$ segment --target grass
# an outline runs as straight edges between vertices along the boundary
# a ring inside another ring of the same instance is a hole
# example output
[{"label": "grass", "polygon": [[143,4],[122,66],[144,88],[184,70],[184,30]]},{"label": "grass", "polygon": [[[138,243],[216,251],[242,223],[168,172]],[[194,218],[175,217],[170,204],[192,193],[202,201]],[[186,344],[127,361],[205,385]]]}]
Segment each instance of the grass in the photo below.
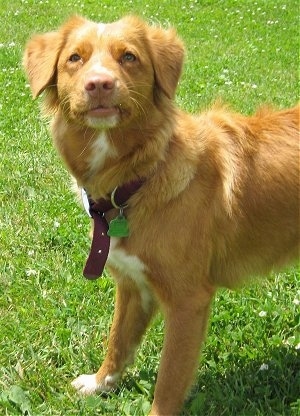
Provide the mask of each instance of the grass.
[{"label": "grass", "polygon": [[[1,112],[0,123],[0,240],[1,244],[0,277],[0,415],[81,415],[145,415],[151,402],[163,335],[163,321],[159,316],[150,328],[138,353],[135,365],[129,369],[117,391],[105,397],[79,398],[70,387],[70,380],[80,373],[96,370],[104,356],[113,308],[114,287],[108,275],[94,283],[83,280],[81,273],[88,249],[88,219],[74,201],[65,171],[53,148],[45,125],[40,119],[38,105],[32,101],[20,63],[24,43],[33,32],[50,30],[56,27],[70,14],[79,13],[96,20],[111,21],[129,12],[139,14],[150,20],[175,25],[186,43],[188,52],[184,75],[176,96],[180,106],[194,112],[220,97],[242,112],[249,113],[265,101],[279,107],[292,106],[298,99],[298,0],[280,2],[276,0],[212,1],[125,0],[118,5],[112,1],[54,1],[12,0],[0,6],[0,108]],[[261,286],[254,285],[238,292],[219,291],[212,310],[211,326],[194,387],[183,411],[183,415],[265,416],[300,415],[299,312],[300,288],[298,266],[273,276]]]}]

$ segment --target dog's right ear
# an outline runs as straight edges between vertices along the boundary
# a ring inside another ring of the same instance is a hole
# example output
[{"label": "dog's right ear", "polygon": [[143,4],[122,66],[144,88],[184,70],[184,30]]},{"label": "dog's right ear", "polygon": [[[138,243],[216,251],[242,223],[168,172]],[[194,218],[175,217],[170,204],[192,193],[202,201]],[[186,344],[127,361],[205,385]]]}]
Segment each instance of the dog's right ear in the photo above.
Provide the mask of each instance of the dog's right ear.
[{"label": "dog's right ear", "polygon": [[23,63],[24,68],[29,80],[31,90],[34,98],[38,96],[49,86],[56,86],[56,68],[60,52],[64,45],[68,36],[73,29],[82,25],[87,21],[87,20],[79,16],[72,16],[57,32],[50,32],[43,34],[36,35],[27,43],[24,54]]},{"label": "dog's right ear", "polygon": [[34,98],[40,95],[47,87],[56,82],[56,66],[60,50],[63,42],[59,32],[51,32],[41,35],[35,35],[28,43],[25,49],[23,60],[23,65],[29,80],[31,90]]}]

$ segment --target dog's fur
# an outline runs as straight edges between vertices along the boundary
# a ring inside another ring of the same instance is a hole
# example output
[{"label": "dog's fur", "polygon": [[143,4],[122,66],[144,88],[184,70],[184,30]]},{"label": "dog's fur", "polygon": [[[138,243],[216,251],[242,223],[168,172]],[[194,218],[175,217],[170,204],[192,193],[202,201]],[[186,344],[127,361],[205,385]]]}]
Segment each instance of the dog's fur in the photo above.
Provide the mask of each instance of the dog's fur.
[{"label": "dog's fur", "polygon": [[[94,200],[108,196],[114,188],[135,179],[145,178],[145,183],[130,199],[125,213],[130,226],[130,237],[121,239],[112,239],[108,264],[117,286],[115,311],[106,358],[96,375],[81,375],[72,383],[80,392],[88,394],[113,388],[126,366],[133,359],[134,351],[159,304],[165,315],[165,338],[151,415],[172,415],[179,412],[197,364],[200,347],[204,339],[210,306],[217,287],[234,288],[250,276],[261,275],[296,258],[299,253],[299,108],[277,111],[263,109],[250,118],[235,114],[220,105],[198,116],[189,115],[176,108],[173,101],[184,58],[184,47],[174,30],[151,26],[135,17],[128,17],[111,24],[97,24],[75,16],[57,31],[33,37],[25,48],[24,63],[34,97],[45,91],[45,110],[53,117],[52,133],[56,147],[80,187],[84,187]],[[116,211],[108,212],[108,219],[116,217]]]}]

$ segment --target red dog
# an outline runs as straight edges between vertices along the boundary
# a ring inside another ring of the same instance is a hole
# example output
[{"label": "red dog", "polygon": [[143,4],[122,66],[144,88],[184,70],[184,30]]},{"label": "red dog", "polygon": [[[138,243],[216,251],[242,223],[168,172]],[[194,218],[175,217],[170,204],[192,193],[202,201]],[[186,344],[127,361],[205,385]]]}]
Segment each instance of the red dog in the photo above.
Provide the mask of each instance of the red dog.
[{"label": "red dog", "polygon": [[136,17],[128,17],[111,24],[97,24],[75,16],[57,31],[33,37],[27,45],[24,62],[34,97],[45,91],[45,111],[53,117],[52,134],[58,151],[80,187],[84,188],[90,199],[89,210],[94,219],[95,229],[92,251],[84,274],[92,279],[100,273],[108,255],[107,265],[117,284],[116,306],[106,357],[97,374],[80,376],[72,383],[79,392],[89,394],[113,388],[133,356],[144,332],[158,306],[163,310],[165,318],[165,338],[151,415],[173,415],[179,412],[194,374],[201,345],[204,340],[210,306],[217,287],[222,286],[233,288],[254,274],[264,275],[275,266],[281,266],[299,255],[299,108],[276,112],[264,110],[249,118],[232,113],[223,108],[215,108],[197,116],[188,115],[176,108],[173,99],[183,63],[184,49],[174,30],[150,26]]}]

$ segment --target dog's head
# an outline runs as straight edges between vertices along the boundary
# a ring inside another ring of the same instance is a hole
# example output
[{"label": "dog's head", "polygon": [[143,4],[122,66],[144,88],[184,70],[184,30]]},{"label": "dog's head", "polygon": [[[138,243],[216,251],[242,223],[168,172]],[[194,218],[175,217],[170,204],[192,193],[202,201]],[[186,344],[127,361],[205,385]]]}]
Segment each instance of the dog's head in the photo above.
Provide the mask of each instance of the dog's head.
[{"label": "dog's head", "polygon": [[111,128],[131,121],[138,116],[147,116],[150,106],[160,106],[164,100],[173,98],[181,72],[185,48],[173,29],[165,30],[159,27],[150,26],[137,17],[130,16],[109,24],[97,24],[80,17],[73,17],[62,26],[58,31],[34,36],[28,43],[25,51],[23,63],[30,82],[30,86],[34,97],[39,96],[43,91],[47,92],[45,101],[47,113],[54,113],[58,110],[62,112],[66,118],[90,127],[99,128]]}]

